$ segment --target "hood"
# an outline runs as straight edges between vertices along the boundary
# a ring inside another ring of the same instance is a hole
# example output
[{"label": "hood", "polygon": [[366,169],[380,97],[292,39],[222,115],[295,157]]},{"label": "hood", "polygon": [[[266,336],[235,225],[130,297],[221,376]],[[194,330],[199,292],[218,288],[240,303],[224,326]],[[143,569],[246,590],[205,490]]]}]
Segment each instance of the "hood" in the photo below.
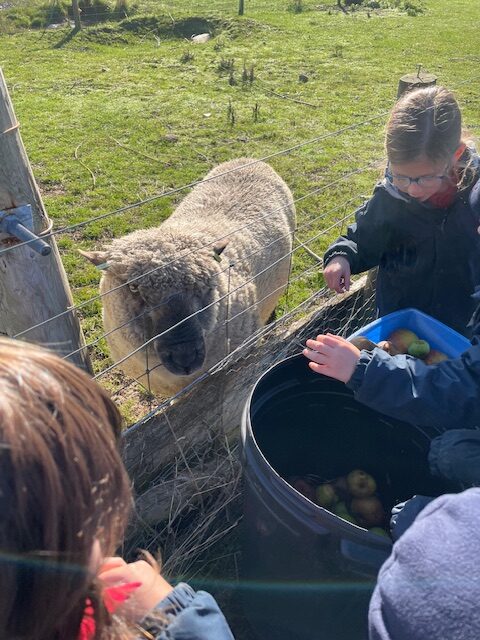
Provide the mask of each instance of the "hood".
[{"label": "hood", "polygon": [[458,494],[444,495],[436,499],[425,508],[411,526],[395,544],[391,555],[381,568],[375,590],[370,604],[369,619],[370,640],[478,640],[480,636],[480,576],[478,571],[480,551],[480,488],[473,488]]}]

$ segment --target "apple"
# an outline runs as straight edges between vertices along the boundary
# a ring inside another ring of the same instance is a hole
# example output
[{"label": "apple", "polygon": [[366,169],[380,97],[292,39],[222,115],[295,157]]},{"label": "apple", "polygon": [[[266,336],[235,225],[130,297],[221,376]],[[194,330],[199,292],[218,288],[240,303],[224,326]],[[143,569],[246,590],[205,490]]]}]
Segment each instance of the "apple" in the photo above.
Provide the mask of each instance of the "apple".
[{"label": "apple", "polygon": [[295,476],[289,479],[289,484],[300,493],[313,502],[315,502],[316,496],[315,487],[309,482],[301,477]]},{"label": "apple", "polygon": [[424,362],[429,365],[435,364],[449,359],[449,357],[444,353],[440,351],[433,349],[430,350],[430,351],[424,359]]},{"label": "apple", "polygon": [[351,337],[350,342],[360,350],[373,351],[378,345],[370,340],[364,336]]},{"label": "apple", "polygon": [[418,339],[411,342],[408,348],[408,354],[415,357],[424,359],[430,351],[430,346],[428,342],[424,340]]},{"label": "apple", "polygon": [[373,527],[380,526],[384,523],[385,517],[385,512],[379,499],[375,496],[368,496],[370,497],[358,498],[354,498],[352,501],[350,506],[352,515],[363,525],[367,527]]},{"label": "apple", "polygon": [[393,356],[399,354],[400,352],[391,342],[387,340],[383,340],[378,343],[378,346],[382,349],[388,353]]},{"label": "apple", "polygon": [[387,339],[400,353],[407,353],[409,345],[414,341],[420,339],[414,332],[407,329],[399,328],[390,334]]},{"label": "apple", "polygon": [[335,489],[333,485],[329,483],[325,483],[317,486],[315,493],[315,501],[317,505],[327,508],[338,502],[338,497],[336,493]]},{"label": "apple", "polygon": [[386,530],[380,527],[376,526],[376,527],[369,528],[368,531],[377,535],[385,537],[390,538],[390,537]]},{"label": "apple", "polygon": [[337,494],[341,500],[349,497],[349,491],[346,476],[340,476],[333,481],[333,485]]},{"label": "apple", "polygon": [[337,514],[337,515],[344,520],[353,524],[358,525],[358,521],[349,513],[347,512],[343,512],[339,514]]},{"label": "apple", "polygon": [[370,496],[374,494],[376,490],[376,483],[374,479],[371,475],[360,469],[357,469],[350,472],[346,477],[348,489],[351,495],[357,498],[362,498]]},{"label": "apple", "polygon": [[345,502],[344,501],[340,501],[335,505],[333,509],[333,513],[334,513],[340,517],[344,517],[346,515],[350,515]]}]

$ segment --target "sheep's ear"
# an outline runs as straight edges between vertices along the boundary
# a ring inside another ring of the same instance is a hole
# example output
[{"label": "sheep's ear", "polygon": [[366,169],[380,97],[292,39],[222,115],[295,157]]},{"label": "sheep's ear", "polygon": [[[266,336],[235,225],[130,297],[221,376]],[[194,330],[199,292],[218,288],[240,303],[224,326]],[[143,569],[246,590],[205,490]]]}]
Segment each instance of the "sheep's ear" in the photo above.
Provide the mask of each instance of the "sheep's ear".
[{"label": "sheep's ear", "polygon": [[94,264],[98,268],[102,269],[107,269],[107,253],[103,251],[85,251],[78,249],[79,253],[88,260]]},{"label": "sheep's ear", "polygon": [[213,256],[215,260],[220,261],[220,257],[222,253],[228,244],[230,240],[229,238],[225,238],[225,239],[218,241],[213,247],[214,256]]}]

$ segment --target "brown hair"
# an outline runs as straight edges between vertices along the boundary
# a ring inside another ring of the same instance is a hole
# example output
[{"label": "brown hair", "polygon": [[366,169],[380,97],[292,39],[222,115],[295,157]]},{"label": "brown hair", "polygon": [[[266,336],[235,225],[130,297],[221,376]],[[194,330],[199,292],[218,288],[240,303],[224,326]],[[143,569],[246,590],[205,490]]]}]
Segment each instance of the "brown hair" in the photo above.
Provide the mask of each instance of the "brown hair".
[{"label": "brown hair", "polygon": [[83,372],[52,353],[25,343],[0,338],[0,607],[0,637],[21,640],[73,640],[77,638],[87,599],[92,603],[96,625],[95,639],[121,636],[111,634],[111,620],[103,605],[99,588],[89,567],[95,540],[99,540],[103,556],[112,555],[123,536],[131,506],[130,484],[117,448],[121,427],[120,414],[107,393]]},{"label": "brown hair", "polygon": [[393,108],[387,125],[385,143],[387,155],[390,162],[396,164],[408,163],[423,157],[433,162],[444,160],[449,161],[461,142],[462,134],[462,121],[459,106],[453,94],[442,86],[434,86],[413,90],[403,95]]}]

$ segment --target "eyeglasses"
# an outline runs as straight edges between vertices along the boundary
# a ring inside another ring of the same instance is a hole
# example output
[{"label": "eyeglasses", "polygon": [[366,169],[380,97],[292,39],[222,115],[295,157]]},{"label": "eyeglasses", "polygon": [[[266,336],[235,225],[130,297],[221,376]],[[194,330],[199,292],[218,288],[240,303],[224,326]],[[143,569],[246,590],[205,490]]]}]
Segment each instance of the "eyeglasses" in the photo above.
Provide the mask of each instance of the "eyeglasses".
[{"label": "eyeglasses", "polygon": [[419,187],[432,187],[437,185],[448,176],[443,175],[435,176],[433,175],[421,176],[417,178],[411,178],[407,176],[398,175],[390,174],[393,182],[400,188],[407,189],[412,183],[416,183]]}]

